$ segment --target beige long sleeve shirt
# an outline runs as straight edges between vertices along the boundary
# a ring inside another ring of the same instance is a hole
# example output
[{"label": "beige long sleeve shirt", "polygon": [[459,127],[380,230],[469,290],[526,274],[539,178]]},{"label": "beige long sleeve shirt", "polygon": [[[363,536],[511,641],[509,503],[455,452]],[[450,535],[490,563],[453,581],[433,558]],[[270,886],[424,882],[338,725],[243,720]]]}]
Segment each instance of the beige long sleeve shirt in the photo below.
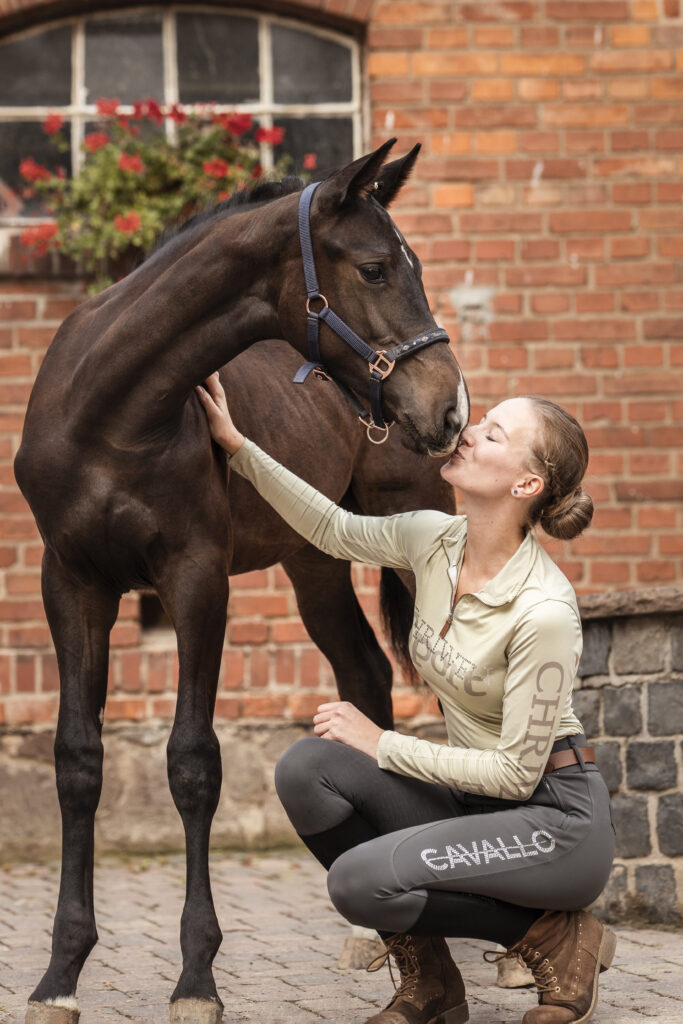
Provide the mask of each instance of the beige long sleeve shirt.
[{"label": "beige long sleeve shirt", "polygon": [[386,517],[359,516],[347,512],[270,458],[248,439],[230,460],[230,467],[249,480],[286,522],[316,546],[334,557],[414,571],[416,582],[415,612],[409,646],[415,667],[442,704],[449,742],[442,745],[389,730],[381,734],[378,749],[379,767],[480,795],[526,800],[539,782],[554,740],[583,730],[572,709],[572,687],[582,649],[582,630],[575,596],[571,585],[530,532],[502,570],[476,594],[465,594],[452,606],[467,535],[466,517],[423,510]]}]

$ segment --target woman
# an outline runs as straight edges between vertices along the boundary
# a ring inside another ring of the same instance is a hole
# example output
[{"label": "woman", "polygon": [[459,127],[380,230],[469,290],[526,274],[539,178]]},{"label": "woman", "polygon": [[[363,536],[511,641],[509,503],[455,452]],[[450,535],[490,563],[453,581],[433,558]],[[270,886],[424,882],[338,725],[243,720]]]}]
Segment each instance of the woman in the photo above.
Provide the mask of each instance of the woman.
[{"label": "woman", "polygon": [[538,543],[532,528],[538,522],[551,537],[573,538],[591,522],[592,500],[580,490],[588,459],[587,443],[577,420],[550,401],[530,396],[504,401],[463,433],[458,448],[440,472],[465,497],[466,517],[423,510],[384,518],[350,515],[282,467],[240,434],[231,420],[217,373],[198,391],[214,438],[227,452],[231,467],[247,478],[291,526],[331,556],[413,570],[416,581],[416,607],[410,646],[413,663],[442,704],[449,740],[443,745],[381,729],[346,701],[322,704],[314,718],[314,736],[295,743],[277,763],[276,786],[293,826],[328,872],[331,901],[351,923],[376,928],[400,967],[401,984],[390,1004],[366,1024],[460,1024],[468,1018],[464,985],[443,937],[474,937],[498,942],[533,969],[540,1002],[524,1016],[524,1024],[564,1024],[588,1020],[596,1003],[598,974],[612,962],[615,936],[582,908],[596,899],[608,879],[614,846],[608,794],[571,705],[571,690],[582,647],[580,618],[571,585]]}]

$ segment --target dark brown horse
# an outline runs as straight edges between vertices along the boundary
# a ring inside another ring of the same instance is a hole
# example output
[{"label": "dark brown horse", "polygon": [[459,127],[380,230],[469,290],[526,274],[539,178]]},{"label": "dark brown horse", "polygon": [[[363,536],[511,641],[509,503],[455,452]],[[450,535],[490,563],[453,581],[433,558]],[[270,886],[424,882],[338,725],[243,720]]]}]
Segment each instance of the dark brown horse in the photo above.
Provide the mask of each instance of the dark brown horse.
[{"label": "dark brown horse", "polygon": [[[194,387],[210,373],[259,340],[284,336],[302,355],[305,351],[305,292],[297,227],[298,195],[281,195],[278,199],[218,211],[177,234],[127,278],[80,306],[61,326],[45,358],[32,393],[15,471],[44,539],[43,598],[59,662],[61,695],[55,749],[57,783],[62,819],[62,871],[50,966],[28,1003],[27,1021],[73,1024],[78,1013],[71,1008],[80,971],[97,938],[93,908],[93,825],[102,779],[101,721],[106,699],[109,637],[122,593],[134,587],[154,587],[177,633],[179,660],[178,706],[167,750],[170,789],[184,825],[187,857],[187,893],[181,923],[183,970],[171,1000],[172,1020],[187,1022],[219,1021],[221,1010],[211,966],[222,937],[212,901],[208,865],[209,834],[221,783],[220,755],[212,719],[225,625],[233,535],[227,500],[225,459],[212,443]],[[326,178],[314,197],[310,220],[320,288],[338,314],[376,351],[435,328],[419,277],[419,265],[385,210],[410,170],[416,154],[382,167],[391,143]],[[384,414],[397,420],[415,451],[445,452],[453,448],[468,412],[462,375],[446,344],[434,344],[398,364],[384,386]],[[324,325],[320,339],[326,366],[345,385],[364,396],[368,378],[367,365]],[[256,406],[269,385],[265,380],[259,395],[247,396]],[[280,423],[280,430],[292,435],[292,425]]]},{"label": "dark brown horse", "polygon": [[[401,436],[392,431],[386,445],[369,445],[348,402],[334,385],[312,377],[304,388],[291,387],[290,381],[299,364],[296,352],[283,341],[269,341],[256,345],[221,369],[221,380],[229,397],[232,416],[243,432],[278,460],[345,508],[368,515],[384,515],[424,508],[455,513],[452,488],[443,481],[439,471],[444,460],[416,454],[401,444]],[[350,563],[326,555],[289,528],[243,477],[230,473],[228,495],[235,543],[229,573],[236,574],[281,562],[294,587],[299,611],[310,636],[331,664],[341,699],[350,701],[383,727],[393,727],[391,702],[392,668],[367,621],[352,587]],[[407,660],[408,627],[412,621],[414,581],[411,574],[382,570],[382,613],[395,651],[402,662]],[[263,397],[265,415],[257,414],[250,396],[261,393],[260,383],[268,373],[272,374],[268,392]]]}]

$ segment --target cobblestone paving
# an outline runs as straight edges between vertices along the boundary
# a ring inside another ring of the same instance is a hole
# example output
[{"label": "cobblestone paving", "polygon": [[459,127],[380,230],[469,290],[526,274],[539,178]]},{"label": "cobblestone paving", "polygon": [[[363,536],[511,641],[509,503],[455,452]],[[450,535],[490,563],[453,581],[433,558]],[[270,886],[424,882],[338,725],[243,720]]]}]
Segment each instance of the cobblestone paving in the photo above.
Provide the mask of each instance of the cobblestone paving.
[{"label": "cobblestone paving", "polygon": [[[305,854],[252,857],[214,855],[212,867],[215,901],[225,938],[214,965],[219,991],[225,1004],[224,1024],[314,1024],[321,1021],[361,1024],[388,1000],[393,989],[387,972],[341,971],[336,963],[349,929],[328,902],[322,869]],[[174,856],[131,860],[104,859],[95,870],[95,898],[100,940],[83,970],[78,992],[82,1024],[161,1024],[168,1020],[168,999],[180,970],[178,928],[184,892],[184,858]],[[58,890],[58,866],[53,865],[11,865],[0,871],[0,1023],[22,1022],[26,998],[48,963],[52,919]],[[595,1024],[632,1024],[649,1021],[673,1024],[683,1023],[683,935],[667,931],[621,929],[614,967],[603,976]],[[483,942],[454,940],[450,944],[467,982],[471,1024],[517,1024],[535,999],[531,990],[500,990],[495,985],[495,967],[482,962]]]}]

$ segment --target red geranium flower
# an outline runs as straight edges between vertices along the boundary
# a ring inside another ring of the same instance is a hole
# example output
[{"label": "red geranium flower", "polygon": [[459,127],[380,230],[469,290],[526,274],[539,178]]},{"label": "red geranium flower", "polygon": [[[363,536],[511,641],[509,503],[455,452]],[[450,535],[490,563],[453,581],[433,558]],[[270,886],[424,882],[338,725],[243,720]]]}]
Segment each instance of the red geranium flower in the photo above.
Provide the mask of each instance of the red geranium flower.
[{"label": "red geranium flower", "polygon": [[255,132],[254,137],[256,141],[274,145],[278,145],[283,139],[285,132],[284,128],[279,127],[269,128],[260,127]]},{"label": "red geranium flower", "polygon": [[186,122],[188,118],[186,114],[179,105],[174,103],[169,108],[167,114],[170,119],[179,124],[182,124]]},{"label": "red geranium flower", "polygon": [[83,143],[84,147],[92,153],[94,153],[101,148],[110,142],[109,136],[103,132],[92,132],[85,136]]},{"label": "red geranium flower", "polygon": [[118,126],[131,135],[139,135],[139,126],[131,124],[131,118],[124,115],[118,115],[117,120]]},{"label": "red geranium flower", "polygon": [[218,158],[203,163],[203,169],[205,174],[210,177],[219,178],[225,177],[229,171],[229,166],[227,162]]},{"label": "red geranium flower", "polygon": [[261,177],[263,172],[262,164],[258,163],[252,168],[251,175],[252,178],[257,179]]},{"label": "red geranium flower", "polygon": [[22,177],[28,181],[49,180],[52,176],[50,171],[45,167],[37,163],[31,156],[21,161],[19,167],[19,171]]},{"label": "red geranium flower", "polygon": [[147,119],[152,120],[159,124],[163,122],[163,114],[161,108],[158,103],[154,98],[149,98],[142,101],[133,103],[133,117],[136,119]]},{"label": "red geranium flower", "polygon": [[114,98],[103,98],[98,99],[95,104],[96,109],[99,114],[103,116],[111,116],[117,113],[118,108],[120,104],[120,100],[118,97]]},{"label": "red geranium flower", "polygon": [[54,113],[49,113],[43,124],[43,128],[47,135],[51,135],[55,134],[63,127],[63,118],[60,114]]},{"label": "red geranium flower", "polygon": [[317,155],[314,153],[305,153],[303,160],[303,168],[310,170],[315,169],[317,165]]},{"label": "red geranium flower", "polygon": [[134,209],[125,214],[117,214],[114,219],[114,225],[117,230],[125,234],[132,234],[140,228],[142,223],[140,215]]},{"label": "red geranium flower", "polygon": [[252,118],[250,114],[234,113],[223,113],[213,115],[213,121],[218,124],[226,131],[233,135],[238,137],[252,128]]},{"label": "red geranium flower", "polygon": [[39,256],[45,255],[51,242],[58,231],[57,223],[51,222],[27,227],[20,235],[20,242],[25,245],[33,247],[34,255]]},{"label": "red geranium flower", "polygon": [[136,173],[143,173],[145,166],[139,155],[134,155],[123,153],[119,156],[118,163],[119,169]]}]

